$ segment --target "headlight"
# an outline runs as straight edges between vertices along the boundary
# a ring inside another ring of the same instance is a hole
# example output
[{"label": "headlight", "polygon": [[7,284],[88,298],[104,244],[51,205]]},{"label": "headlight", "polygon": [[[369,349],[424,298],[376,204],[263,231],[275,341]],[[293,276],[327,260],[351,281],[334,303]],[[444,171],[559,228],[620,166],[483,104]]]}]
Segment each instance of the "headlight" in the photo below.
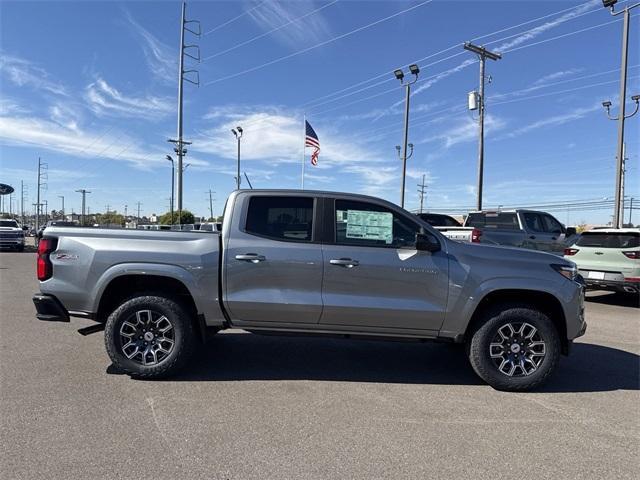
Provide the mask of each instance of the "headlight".
[{"label": "headlight", "polygon": [[575,281],[578,275],[578,270],[576,264],[565,265],[567,264],[552,264],[551,267],[556,271],[566,278],[570,280]]}]

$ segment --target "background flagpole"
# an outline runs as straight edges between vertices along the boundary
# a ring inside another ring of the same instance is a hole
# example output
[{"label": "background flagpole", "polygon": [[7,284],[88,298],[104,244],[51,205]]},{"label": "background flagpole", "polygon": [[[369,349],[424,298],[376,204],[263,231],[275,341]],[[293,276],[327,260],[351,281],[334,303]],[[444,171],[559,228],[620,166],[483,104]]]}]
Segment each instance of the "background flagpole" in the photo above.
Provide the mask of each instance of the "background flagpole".
[{"label": "background flagpole", "polygon": [[302,164],[301,185],[301,189],[304,190],[304,185],[305,163],[305,158],[306,136],[306,114],[307,113],[303,114],[303,138],[302,159]]}]

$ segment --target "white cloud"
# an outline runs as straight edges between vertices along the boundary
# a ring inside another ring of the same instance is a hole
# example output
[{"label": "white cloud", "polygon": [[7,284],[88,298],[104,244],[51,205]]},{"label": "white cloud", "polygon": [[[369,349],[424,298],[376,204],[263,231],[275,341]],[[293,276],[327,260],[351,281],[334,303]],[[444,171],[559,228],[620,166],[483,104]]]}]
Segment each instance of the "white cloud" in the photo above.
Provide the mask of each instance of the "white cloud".
[{"label": "white cloud", "polygon": [[[457,117],[454,123],[445,125],[445,128],[439,133],[427,137],[417,143],[426,143],[438,141],[443,143],[444,148],[449,148],[457,144],[477,140],[478,136],[478,121],[467,116]],[[506,127],[506,121],[493,115],[485,115],[485,137],[493,133]]]},{"label": "white cloud", "polygon": [[0,142],[5,145],[24,146],[36,147],[83,158],[88,158],[116,160],[128,163],[137,168],[147,168],[155,162],[161,162],[164,156],[163,152],[152,152],[139,145],[139,139],[130,137],[122,133],[114,133],[107,136],[96,133],[84,132],[79,129],[71,130],[55,122],[37,118],[0,116]]},{"label": "white cloud", "polygon": [[178,70],[177,51],[176,51],[160,41],[152,34],[135,20],[129,12],[125,10],[125,16],[131,28],[132,33],[137,36],[142,40],[141,45],[148,66],[154,76],[165,82],[175,82],[178,75]]},{"label": "white cloud", "polygon": [[131,117],[142,118],[150,120],[162,118],[173,111],[173,99],[166,97],[160,97],[152,96],[140,97],[126,96],[118,90],[110,85],[103,79],[98,77],[96,81],[87,86],[85,92],[85,99],[89,108],[98,115],[105,115]]},{"label": "white cloud", "polygon": [[21,87],[28,86],[38,90],[43,90],[55,94],[64,96],[68,95],[66,89],[60,84],[51,80],[49,74],[42,68],[24,59],[9,55],[3,52],[0,56],[0,71],[13,83]]},{"label": "white cloud", "polygon": [[72,107],[66,102],[56,102],[49,107],[49,113],[52,121],[70,130],[78,132],[79,128],[78,123],[80,118],[80,114],[77,109]]},{"label": "white cloud", "polygon": [[573,10],[545,23],[533,28],[522,34],[506,42],[495,48],[496,51],[501,52],[517,46],[542,34],[582,14],[597,5],[601,5],[600,0],[592,0],[590,1],[578,6]]},{"label": "white cloud", "polygon": [[563,114],[547,117],[518,128],[497,139],[509,138],[513,138],[541,128],[552,126],[556,126],[568,123],[580,119],[593,112],[601,110],[601,105],[597,104],[590,107],[578,108]]},{"label": "white cloud", "polygon": [[[321,14],[308,15],[303,22],[295,22],[297,18],[303,16],[314,9],[313,1],[304,0],[300,1],[282,3],[274,1],[265,2],[257,8],[247,11],[250,18],[262,29],[269,32],[273,32],[275,38],[290,47],[298,47],[319,42],[332,34],[328,23]],[[286,24],[288,28],[279,28]]]},{"label": "white cloud", "polygon": [[[237,153],[235,140],[230,130],[238,125],[243,126],[244,132],[241,142],[242,158],[246,160],[262,160],[271,164],[302,162],[303,136],[302,116],[297,112],[274,106],[259,106],[255,107],[237,106],[223,106],[210,111],[204,118],[217,121],[217,125],[194,138],[191,149],[230,159],[236,158]],[[313,125],[320,138],[321,150],[318,170],[339,164],[381,161],[367,146],[325,125]],[[311,150],[306,149],[307,161]]]},{"label": "white cloud", "polygon": [[541,86],[547,84],[548,82],[576,74],[576,73],[580,73],[584,69],[571,68],[573,69],[564,70],[555,72],[545,75],[533,82],[532,86]]}]

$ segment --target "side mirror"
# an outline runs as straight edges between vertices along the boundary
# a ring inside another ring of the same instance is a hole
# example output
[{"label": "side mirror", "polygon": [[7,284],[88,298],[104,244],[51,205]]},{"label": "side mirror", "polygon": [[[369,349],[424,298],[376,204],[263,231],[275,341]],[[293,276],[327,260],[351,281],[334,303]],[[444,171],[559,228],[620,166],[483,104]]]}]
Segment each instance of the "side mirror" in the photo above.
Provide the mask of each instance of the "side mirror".
[{"label": "side mirror", "polygon": [[429,233],[416,233],[416,242],[415,249],[421,251],[428,251],[433,253],[439,251],[441,247],[440,243],[435,236]]},{"label": "side mirror", "polygon": [[577,234],[577,231],[575,227],[567,227],[565,232],[566,236],[572,236]]}]

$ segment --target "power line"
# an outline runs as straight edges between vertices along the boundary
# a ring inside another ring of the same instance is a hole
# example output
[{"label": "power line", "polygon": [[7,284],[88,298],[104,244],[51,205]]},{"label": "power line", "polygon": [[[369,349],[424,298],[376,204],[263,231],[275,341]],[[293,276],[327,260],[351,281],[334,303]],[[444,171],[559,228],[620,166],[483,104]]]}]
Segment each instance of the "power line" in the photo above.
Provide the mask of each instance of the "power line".
[{"label": "power line", "polygon": [[344,38],[384,22],[425,5],[435,0],[425,0],[420,3],[388,16],[355,29],[306,48],[299,50],[245,70],[216,79],[203,84],[203,86],[207,86],[238,77],[239,76],[259,70],[266,67],[294,57]]},{"label": "power line", "polygon": [[255,10],[264,4],[267,0],[263,0],[263,1],[248,10],[247,10],[235,17],[227,21],[226,21],[219,25],[204,33],[203,36],[206,36],[216,31],[221,29],[230,24],[234,22]]},{"label": "power line", "polygon": [[259,39],[269,35],[293,23],[295,23],[324,9],[337,3],[340,0],[333,0],[332,2],[325,4],[318,8],[294,19],[290,20],[284,24],[270,30],[231,47],[203,58],[202,63],[225,54],[252,43]]},{"label": "power line", "polygon": [[[490,33],[474,37],[470,40],[473,42],[532,23],[573,10],[580,8],[581,6],[574,6],[539,17],[508,27],[500,29]],[[389,70],[385,72],[347,87],[322,96],[301,105],[304,106],[347,91],[369,82],[392,74],[394,70]],[[428,59],[455,49],[460,48],[460,43],[458,42],[453,45],[435,53],[408,63],[407,66],[411,63],[420,63]],[[489,42],[488,44],[495,43],[509,39],[530,32],[532,29]],[[601,10],[600,6],[590,11],[581,13],[567,20],[572,20]],[[464,52],[450,56],[443,60],[449,59],[465,53]]]}]

